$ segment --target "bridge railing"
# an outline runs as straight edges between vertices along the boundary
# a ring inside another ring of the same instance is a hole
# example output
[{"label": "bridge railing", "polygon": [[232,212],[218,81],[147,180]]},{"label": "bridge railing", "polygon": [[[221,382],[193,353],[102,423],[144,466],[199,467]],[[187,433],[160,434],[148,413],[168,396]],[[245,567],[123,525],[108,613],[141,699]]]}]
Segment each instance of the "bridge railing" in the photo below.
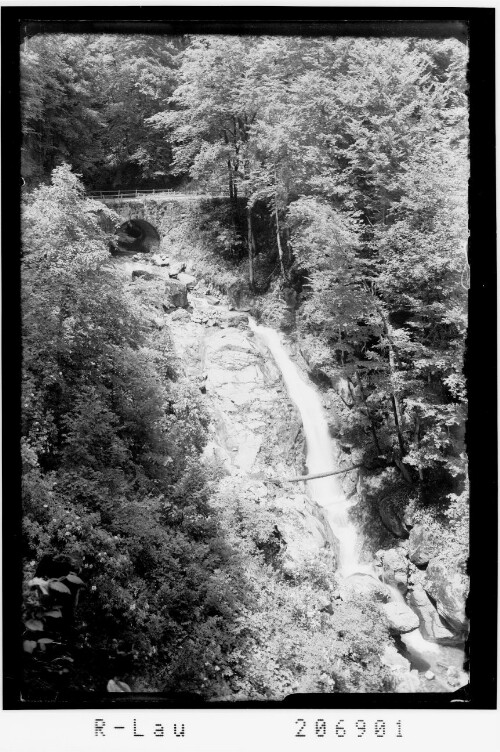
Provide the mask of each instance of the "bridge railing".
[{"label": "bridge railing", "polygon": [[205,195],[213,197],[226,197],[226,194],[220,194],[211,193],[205,189],[189,187],[178,189],[165,188],[145,189],[109,190],[88,191],[87,194],[90,198],[99,198],[102,200],[110,199],[133,198],[139,197],[145,195],[193,195]]}]

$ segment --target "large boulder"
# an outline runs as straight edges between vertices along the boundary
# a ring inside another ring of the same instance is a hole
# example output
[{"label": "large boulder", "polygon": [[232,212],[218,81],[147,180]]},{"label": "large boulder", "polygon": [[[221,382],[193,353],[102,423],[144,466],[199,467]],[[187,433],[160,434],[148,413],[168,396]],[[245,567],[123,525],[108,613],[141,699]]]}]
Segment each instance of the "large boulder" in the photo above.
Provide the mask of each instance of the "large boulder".
[{"label": "large boulder", "polygon": [[345,578],[342,587],[345,593],[350,590],[362,595],[370,600],[384,603],[388,602],[391,596],[390,591],[385,584],[373,576],[362,572],[355,572]]},{"label": "large boulder", "polygon": [[[286,516],[280,517],[280,527],[288,543],[283,563],[283,569],[286,574],[300,576],[307,561],[321,552],[328,558],[328,567],[335,568],[338,559],[339,547],[338,541],[327,524],[319,509],[314,506],[307,495],[296,492],[292,492],[286,496],[275,497],[274,505],[286,512]],[[327,602],[322,602],[320,608],[328,606]]]},{"label": "large boulder", "polygon": [[437,530],[433,530],[429,525],[421,523],[417,523],[410,531],[408,543],[408,554],[411,561],[418,566],[424,566],[435,556],[439,553],[442,548],[443,543],[442,536],[438,534]]},{"label": "large boulder", "polygon": [[453,640],[453,634],[443,624],[436,609],[430,600],[422,585],[416,585],[413,590],[408,596],[408,603],[418,615],[420,622],[420,630],[424,638],[428,640],[447,643]]},{"label": "large boulder", "polygon": [[247,283],[238,282],[231,285],[228,290],[227,295],[228,295],[229,307],[231,310],[244,311],[250,311],[255,304],[255,297]]},{"label": "large boulder", "polygon": [[170,318],[175,321],[190,321],[191,317],[190,313],[184,308],[179,308],[174,310],[171,314]]},{"label": "large boulder", "polygon": [[380,551],[376,555],[380,562],[382,571],[380,573],[383,581],[394,587],[398,588],[404,595],[408,586],[408,560],[406,555],[406,551],[402,548],[393,548]]},{"label": "large boulder", "polygon": [[191,275],[184,272],[178,272],[177,277],[178,281],[185,285],[188,290],[193,289],[197,281],[195,277]]},{"label": "large boulder", "polygon": [[466,599],[469,587],[468,578],[465,572],[465,567],[463,563],[454,564],[438,557],[431,560],[426,571],[423,587],[426,592],[434,602],[440,616],[456,634],[465,634],[468,627],[468,620],[465,613]]},{"label": "large boulder", "polygon": [[173,262],[175,263],[171,263],[169,270],[169,276],[174,278],[177,277],[181,273],[185,271],[186,267],[186,263],[184,262]]},{"label": "large boulder", "polygon": [[402,634],[413,631],[419,627],[419,617],[401,600],[393,600],[380,606],[388,622],[390,632],[393,634]]},{"label": "large boulder", "polygon": [[188,307],[187,289],[185,285],[175,280],[167,280],[165,284],[165,297],[164,306],[167,311],[179,308],[184,308]]}]

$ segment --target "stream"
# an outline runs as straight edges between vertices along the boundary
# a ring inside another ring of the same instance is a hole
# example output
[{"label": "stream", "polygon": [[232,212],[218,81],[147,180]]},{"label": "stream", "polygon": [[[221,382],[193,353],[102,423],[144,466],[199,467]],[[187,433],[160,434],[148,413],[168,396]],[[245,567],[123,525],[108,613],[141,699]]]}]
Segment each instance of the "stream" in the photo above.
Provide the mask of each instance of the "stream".
[{"label": "stream", "polygon": [[[337,469],[333,457],[333,442],[319,394],[290,358],[277,331],[257,324],[250,316],[249,324],[256,337],[267,347],[281,372],[289,395],[299,411],[302,420],[307,449],[307,470],[310,475]],[[382,584],[372,564],[360,563],[359,552],[361,547],[356,528],[350,520],[348,511],[350,504],[346,498],[337,475],[305,481],[307,492],[313,501],[323,509],[327,523],[338,542],[338,574],[343,581],[361,579],[356,575],[365,575]],[[422,691],[447,692],[457,688],[449,685],[446,679],[446,671],[450,665],[460,671],[460,685],[467,684],[468,676],[462,671],[463,650],[455,647],[446,647],[425,639],[418,628],[400,636],[397,647],[410,661],[412,668],[418,671],[424,687]],[[396,588],[384,583],[388,599],[396,607],[409,608],[401,592]],[[432,682],[425,679],[425,674],[429,670],[435,675]]]},{"label": "stream", "polygon": [[[181,357],[184,374],[193,382],[202,378],[212,421],[204,456],[215,459],[224,466],[228,474],[247,479],[247,493],[254,495],[259,503],[267,498],[268,490],[264,480],[270,468],[274,477],[288,477],[291,468],[286,459],[301,421],[306,442],[306,459],[308,475],[338,470],[335,460],[335,443],[331,436],[320,393],[289,356],[280,333],[271,328],[257,324],[248,314],[235,311],[207,294],[193,291],[190,295],[190,310],[175,310],[169,317],[169,329],[175,349]],[[282,519],[280,525],[287,542],[289,558],[295,566],[328,543],[336,551],[338,584],[348,599],[350,592],[369,593],[380,601],[380,607],[391,623],[390,613],[410,619],[410,627],[392,629],[396,636],[387,645],[382,659],[395,674],[398,692],[451,692],[468,683],[468,676],[463,670],[464,650],[460,647],[439,644],[423,637],[419,615],[408,605],[401,591],[380,579],[373,562],[361,561],[362,537],[348,514],[353,501],[347,499],[338,474],[287,485],[294,486],[282,492],[282,502],[286,505],[288,522]],[[282,430],[291,409],[292,402],[299,412],[291,434]],[[117,265],[128,279],[137,265],[128,260]],[[155,277],[168,279],[168,270],[154,269]],[[268,445],[284,448],[277,455],[267,450]],[[257,482],[255,473],[263,479]]]}]

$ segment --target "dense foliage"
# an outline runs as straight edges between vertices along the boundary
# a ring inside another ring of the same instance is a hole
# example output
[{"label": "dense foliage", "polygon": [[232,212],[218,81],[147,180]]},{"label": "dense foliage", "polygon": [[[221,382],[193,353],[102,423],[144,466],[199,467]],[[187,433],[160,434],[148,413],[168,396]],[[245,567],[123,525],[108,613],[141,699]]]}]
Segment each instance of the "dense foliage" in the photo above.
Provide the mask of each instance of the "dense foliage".
[{"label": "dense foliage", "polygon": [[[466,47],[457,40],[287,38],[194,37],[181,57],[179,84],[172,97],[173,107],[150,118],[154,127],[165,131],[175,144],[173,169],[221,186],[228,181],[230,195],[245,194],[249,213],[246,241],[250,284],[255,282],[255,255],[262,265],[276,257],[279,277],[277,303],[289,285],[302,295],[297,317],[302,341],[320,371],[333,378],[341,374],[348,380],[355,406],[355,423],[366,422],[373,437],[373,453],[397,465],[406,481],[425,482],[439,480],[449,492],[457,475],[464,481],[463,431],[465,390],[463,368],[468,278],[467,252],[467,144]],[[273,231],[265,244],[256,245],[251,212],[257,201],[266,202]]]},{"label": "dense foliage", "polygon": [[[466,47],[456,40],[196,36],[186,37],[39,35],[26,41],[22,53],[25,200],[23,207],[23,458],[26,687],[33,696],[104,688],[111,678],[140,690],[194,691],[209,699],[276,699],[292,691],[390,691],[391,684],[379,657],[387,635],[374,608],[365,601],[338,602],[333,614],[321,610],[336,588],[335,576],[319,558],[302,573],[290,577],[268,545],[276,510],[258,511],[237,483],[232,487],[200,459],[208,420],[193,386],[178,372],[167,329],[151,329],[151,307],[161,306],[160,293],[146,282],[127,288],[110,263],[106,230],[117,218],[102,205],[85,197],[84,187],[174,185],[188,176],[202,189],[231,199],[199,208],[195,235],[203,245],[202,274],[221,284],[245,280],[262,302],[255,312],[279,323],[283,312],[294,323],[298,345],[323,383],[345,383],[342,438],[375,467],[392,467],[400,474],[397,497],[418,497],[421,516],[445,520],[457,558],[466,548],[465,384],[462,374],[467,305],[467,156]],[[175,242],[188,241],[187,226],[178,224]]]},{"label": "dense foliage", "polygon": [[385,628],[370,604],[340,604],[335,617],[322,613],[319,604],[335,587],[334,575],[319,560],[298,578],[286,577],[266,546],[276,513],[255,514],[255,502],[233,483],[220,485],[218,472],[199,463],[207,419],[194,390],[177,372],[167,330],[151,330],[147,307],[161,304],[161,291],[135,285],[129,292],[110,264],[102,218],[114,219],[103,205],[85,198],[79,179],[64,164],[54,171],[51,184],[28,194],[23,210],[23,553],[25,560],[25,697],[67,697],[68,691],[104,690],[109,682],[138,690],[193,691],[206,698],[275,699],[301,687],[310,691],[391,689],[379,655]]},{"label": "dense foliage", "polygon": [[183,37],[43,34],[26,40],[21,53],[21,79],[23,138],[23,176],[30,186],[49,179],[52,169],[62,161],[67,161],[83,175],[86,186],[100,189],[167,185],[171,153],[170,144],[145,125],[144,120],[163,108],[174,87],[177,54],[184,45]]}]

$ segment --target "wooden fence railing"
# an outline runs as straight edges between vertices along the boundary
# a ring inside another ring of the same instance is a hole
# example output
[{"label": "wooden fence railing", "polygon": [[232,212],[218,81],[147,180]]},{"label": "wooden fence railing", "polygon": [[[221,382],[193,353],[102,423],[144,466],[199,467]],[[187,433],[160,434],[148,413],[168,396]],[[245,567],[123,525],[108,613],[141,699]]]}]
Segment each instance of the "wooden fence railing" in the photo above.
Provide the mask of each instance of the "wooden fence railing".
[{"label": "wooden fence railing", "polygon": [[186,187],[181,189],[166,189],[162,188],[148,189],[105,190],[90,191],[86,194],[91,198],[110,199],[134,198],[146,195],[174,195],[178,196],[189,195],[201,195],[213,198],[225,198],[226,194],[220,194],[210,193],[205,190],[190,187]]}]

